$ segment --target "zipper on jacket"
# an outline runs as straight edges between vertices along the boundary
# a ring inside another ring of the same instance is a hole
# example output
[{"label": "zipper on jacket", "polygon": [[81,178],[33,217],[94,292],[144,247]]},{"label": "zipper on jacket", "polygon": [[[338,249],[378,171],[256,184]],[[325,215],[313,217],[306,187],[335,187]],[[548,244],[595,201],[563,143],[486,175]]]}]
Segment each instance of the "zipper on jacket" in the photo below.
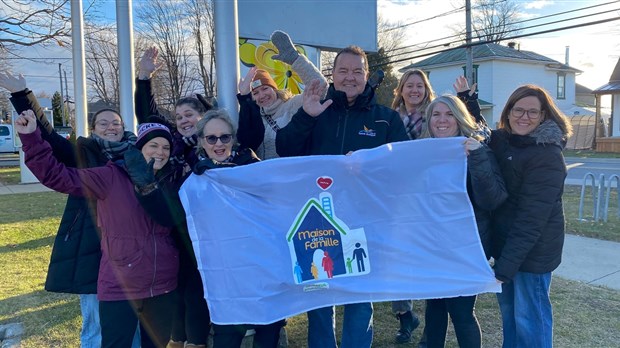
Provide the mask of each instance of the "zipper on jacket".
[{"label": "zipper on jacket", "polygon": [[67,233],[64,239],[65,242],[69,240],[70,236],[71,233],[79,217],[82,213],[82,209],[80,209],[76,215],[74,219],[71,224],[67,230]]},{"label": "zipper on jacket", "polygon": [[342,136],[341,149],[340,154],[345,154],[344,151],[344,145],[345,141],[346,129],[349,111],[349,109],[345,109],[346,111],[345,115],[344,116],[344,122]]},{"label": "zipper on jacket", "polygon": [[157,243],[156,241],[154,227],[151,229],[153,241],[154,251],[154,261],[153,276],[152,283],[150,289],[150,296],[154,298],[154,294],[153,289],[155,283],[157,271]]}]

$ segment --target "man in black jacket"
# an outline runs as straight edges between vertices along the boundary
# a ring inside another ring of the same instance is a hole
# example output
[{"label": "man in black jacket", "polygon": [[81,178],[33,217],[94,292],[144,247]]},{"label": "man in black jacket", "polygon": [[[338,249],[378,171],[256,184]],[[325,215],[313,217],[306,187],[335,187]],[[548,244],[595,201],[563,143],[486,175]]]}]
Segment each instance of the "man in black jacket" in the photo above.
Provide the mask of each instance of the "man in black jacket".
[{"label": "man in black jacket", "polygon": [[[327,100],[321,103],[325,90],[319,86],[319,81],[312,81],[303,93],[303,106],[293,117],[290,123],[279,131],[276,138],[276,150],[280,156],[291,156],[337,154],[346,154],[361,149],[373,148],[387,143],[408,140],[403,123],[396,112],[375,102],[374,91],[367,83],[368,75],[368,64],[365,52],[357,46],[349,46],[338,53],[334,61],[333,82],[327,91]],[[372,315],[373,311],[371,302],[345,305],[341,347],[370,347],[372,343]],[[332,306],[308,311],[308,344],[310,348],[326,348],[337,347],[334,329],[334,310]]]}]

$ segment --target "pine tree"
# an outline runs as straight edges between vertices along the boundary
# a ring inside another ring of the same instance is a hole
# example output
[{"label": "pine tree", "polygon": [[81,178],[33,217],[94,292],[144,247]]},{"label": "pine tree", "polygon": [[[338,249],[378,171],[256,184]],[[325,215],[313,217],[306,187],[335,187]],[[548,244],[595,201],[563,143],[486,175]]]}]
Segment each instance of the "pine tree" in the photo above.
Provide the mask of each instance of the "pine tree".
[{"label": "pine tree", "polygon": [[56,91],[53,96],[52,99],[53,119],[53,123],[54,127],[61,126],[63,125],[63,117],[62,98],[60,94],[60,92]]}]

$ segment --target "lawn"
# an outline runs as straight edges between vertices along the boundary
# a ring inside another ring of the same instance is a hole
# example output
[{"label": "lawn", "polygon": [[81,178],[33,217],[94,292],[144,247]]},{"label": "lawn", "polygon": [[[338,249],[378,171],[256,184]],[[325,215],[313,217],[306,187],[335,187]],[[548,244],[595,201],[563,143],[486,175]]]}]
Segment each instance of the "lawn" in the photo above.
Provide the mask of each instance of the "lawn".
[{"label": "lawn", "polygon": [[[26,331],[22,347],[78,347],[80,326],[79,303],[76,296],[48,293],[43,288],[51,248],[65,200],[65,195],[52,192],[34,194],[4,195],[0,201],[0,265],[2,265],[0,289],[0,324],[22,322]],[[616,347],[620,341],[620,292],[555,277],[552,286],[552,299],[555,311],[555,346],[560,347]],[[501,322],[494,294],[482,294],[477,304],[477,314],[482,327],[484,347],[499,347],[501,339]],[[391,313],[389,303],[375,303],[375,332],[374,347],[392,347],[393,336],[398,326],[398,322]],[[306,319],[304,314],[290,319],[287,327],[290,347],[306,347]],[[457,347],[453,332],[449,331],[447,347]],[[415,308],[422,320],[422,302],[417,302]],[[420,330],[415,331],[415,339],[419,340]],[[411,344],[400,347],[415,347]]]},{"label": "lawn", "polygon": [[0,167],[0,183],[1,183],[5,185],[12,185],[19,184],[21,179],[20,174],[20,168],[16,166],[14,167]]}]

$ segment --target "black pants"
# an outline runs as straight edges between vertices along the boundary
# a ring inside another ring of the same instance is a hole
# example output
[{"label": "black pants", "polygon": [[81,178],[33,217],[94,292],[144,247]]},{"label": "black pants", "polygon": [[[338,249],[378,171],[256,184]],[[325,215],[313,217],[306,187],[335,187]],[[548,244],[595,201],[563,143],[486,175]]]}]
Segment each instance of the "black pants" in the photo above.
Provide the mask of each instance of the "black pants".
[{"label": "black pants", "polygon": [[178,299],[174,316],[171,337],[172,341],[190,343],[196,345],[206,345],[210,329],[210,322],[209,313],[206,301],[204,297],[202,282],[199,272],[195,266],[188,265],[188,267],[179,274]]},{"label": "black pants", "polygon": [[461,297],[427,300],[425,314],[425,330],[427,337],[427,348],[443,348],[445,344],[446,333],[448,324],[448,314],[449,314],[453,324],[459,347],[464,348],[481,348],[481,334],[479,324],[475,316],[474,311],[476,296]]},{"label": "black pants", "polygon": [[99,302],[101,328],[102,332],[102,348],[131,348],[133,339],[138,322],[140,323],[142,348],[153,347],[165,347],[169,340],[172,323],[172,313],[176,299],[176,291],[170,293],[139,300],[105,301]]},{"label": "black pants", "polygon": [[221,325],[213,324],[214,333],[213,342],[213,348],[239,348],[247,330],[254,329],[256,332],[253,339],[253,348],[276,348],[278,344],[280,330],[286,323],[285,319],[271,324],[265,325]]}]

